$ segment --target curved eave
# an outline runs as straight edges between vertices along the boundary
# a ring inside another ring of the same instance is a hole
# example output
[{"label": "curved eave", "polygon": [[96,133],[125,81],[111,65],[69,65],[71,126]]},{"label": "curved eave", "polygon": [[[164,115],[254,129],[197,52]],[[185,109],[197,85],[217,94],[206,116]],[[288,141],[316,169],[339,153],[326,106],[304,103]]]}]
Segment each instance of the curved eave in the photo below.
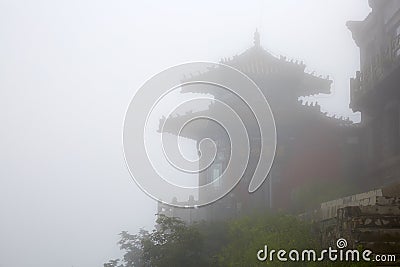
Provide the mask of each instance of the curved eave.
[{"label": "curved eave", "polygon": [[333,81],[327,78],[323,78],[320,76],[318,77],[308,73],[304,73],[304,77],[303,81],[301,85],[304,88],[302,97],[303,96],[308,96],[318,94],[329,94],[331,91],[331,85]]},{"label": "curved eave", "polygon": [[[193,112],[180,115],[171,116],[167,118],[161,118],[159,123],[159,127],[157,130],[158,133],[163,133],[176,134],[177,130],[181,129],[184,124],[189,121],[195,117],[210,117],[210,110],[205,110],[203,111]],[[207,136],[209,133],[208,128],[206,127],[194,124],[185,131],[180,132],[180,136],[190,139],[197,140],[202,139],[203,136]]]}]

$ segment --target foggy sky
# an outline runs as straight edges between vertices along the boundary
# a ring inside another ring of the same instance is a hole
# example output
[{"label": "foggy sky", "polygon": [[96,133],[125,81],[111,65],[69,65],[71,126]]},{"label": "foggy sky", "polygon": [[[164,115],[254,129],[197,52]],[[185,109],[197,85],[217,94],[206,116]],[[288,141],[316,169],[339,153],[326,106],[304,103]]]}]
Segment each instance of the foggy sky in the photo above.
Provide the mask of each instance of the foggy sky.
[{"label": "foggy sky", "polygon": [[358,50],[345,26],[346,20],[363,20],[370,10],[366,0],[343,0],[215,1],[207,0],[201,1],[36,1],[0,0],[0,158],[0,267],[95,267],[110,259],[120,255],[116,242],[120,231],[127,230],[134,233],[141,227],[152,228],[157,204],[141,191],[131,179],[125,165],[122,152],[122,125],[125,111],[134,93],[144,81],[156,73],[172,65],[195,60],[214,61],[240,53],[253,45],[253,33],[258,27],[262,46],[274,54],[305,61],[308,71],[325,76],[329,74],[333,81],[333,96],[318,98],[325,110],[332,114],[351,115],[348,106],[349,79],[359,67]]}]

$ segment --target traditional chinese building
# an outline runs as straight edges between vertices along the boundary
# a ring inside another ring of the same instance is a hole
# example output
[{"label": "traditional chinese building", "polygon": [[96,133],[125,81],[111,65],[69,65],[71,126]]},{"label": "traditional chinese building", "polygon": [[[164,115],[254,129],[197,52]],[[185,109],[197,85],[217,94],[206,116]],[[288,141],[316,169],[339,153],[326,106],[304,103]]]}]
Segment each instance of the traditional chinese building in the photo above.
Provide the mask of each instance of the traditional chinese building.
[{"label": "traditional chinese building", "polygon": [[302,214],[300,217],[316,222],[320,231],[321,242],[325,246],[332,245],[339,238],[345,238],[348,243],[348,248],[355,249],[360,248],[369,249],[375,253],[393,256],[391,266],[399,266],[400,236],[400,121],[400,94],[399,90],[400,80],[400,1],[390,0],[369,0],[369,4],[372,9],[371,13],[362,21],[349,21],[347,25],[360,49],[360,69],[350,81],[351,109],[361,112],[361,123],[358,130],[360,139],[360,162],[359,185],[354,193],[358,193],[324,202],[314,211]]},{"label": "traditional chinese building", "polygon": [[369,4],[372,9],[371,13],[362,21],[350,21],[346,24],[352,33],[354,41],[360,49],[360,70],[350,82],[351,101],[350,105],[353,110],[361,112],[361,137],[363,161],[361,176],[366,190],[383,186],[400,181],[400,104],[400,17],[400,1],[392,0],[370,0]]},{"label": "traditional chinese building", "polygon": [[[320,202],[349,194],[353,184],[357,184],[359,154],[358,131],[350,121],[328,116],[322,113],[319,104],[304,102],[299,98],[319,94],[329,94],[332,81],[327,77],[316,76],[312,73],[305,72],[305,63],[289,60],[285,57],[275,57],[261,46],[259,33],[254,34],[254,45],[241,54],[220,62],[233,67],[249,76],[260,88],[268,101],[274,114],[277,131],[277,148],[275,160],[267,181],[254,193],[249,194],[247,190],[250,178],[258,161],[260,137],[254,119],[247,117],[250,131],[251,150],[249,164],[242,180],[228,195],[213,204],[193,210],[185,211],[191,215],[182,215],[183,210],[159,204],[159,212],[192,220],[192,218],[210,220],[218,220],[230,218],[244,213],[269,209],[297,212],[312,208]],[[205,171],[199,174],[199,186],[214,180],[225,169],[229,156],[229,140],[224,132],[215,127],[208,125],[185,136],[199,141],[206,136],[216,141],[218,151],[215,162]],[[212,94],[215,99],[220,99],[235,107],[242,104],[226,93],[210,91],[204,92],[194,87],[182,88],[181,93],[203,93]],[[207,110],[199,112],[199,116],[219,112],[211,104]],[[185,120],[185,114],[166,119],[176,121],[176,125]],[[215,75],[216,70],[198,75]],[[168,128],[163,130],[169,132]]]}]

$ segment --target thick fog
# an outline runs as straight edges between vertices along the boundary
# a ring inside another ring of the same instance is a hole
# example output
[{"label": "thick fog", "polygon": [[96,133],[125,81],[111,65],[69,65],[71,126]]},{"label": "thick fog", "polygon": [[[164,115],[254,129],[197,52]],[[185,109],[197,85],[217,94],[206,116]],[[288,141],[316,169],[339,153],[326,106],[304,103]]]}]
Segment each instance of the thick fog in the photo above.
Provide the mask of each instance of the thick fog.
[{"label": "thick fog", "polygon": [[0,0],[0,158],[0,267],[94,267],[120,255],[116,242],[120,231],[127,230],[133,233],[144,227],[151,230],[155,221],[156,202],[140,190],[132,180],[125,165],[122,149],[122,128],[125,111],[133,95],[143,82],[156,73],[172,65],[195,60],[215,61],[238,54],[253,45],[253,33],[257,27],[261,37],[261,45],[273,54],[304,61],[308,71],[333,78],[332,95],[316,98],[328,113],[349,116],[356,121],[360,117],[348,110],[349,80],[359,67],[359,52],[345,24],[346,20],[363,20],[370,10],[366,0],[297,1],[293,0],[255,1],[51,1]]}]

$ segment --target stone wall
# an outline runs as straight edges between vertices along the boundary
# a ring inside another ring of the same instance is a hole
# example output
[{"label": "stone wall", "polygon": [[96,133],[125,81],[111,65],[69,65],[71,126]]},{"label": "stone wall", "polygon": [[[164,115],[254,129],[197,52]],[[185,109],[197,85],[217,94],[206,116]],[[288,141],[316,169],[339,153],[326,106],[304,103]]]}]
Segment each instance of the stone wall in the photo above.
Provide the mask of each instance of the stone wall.
[{"label": "stone wall", "polygon": [[307,214],[302,214],[300,218],[311,220],[315,223],[320,234],[321,245],[324,247],[330,246],[335,247],[336,240],[340,238],[345,238],[348,243],[348,248],[357,249],[370,249],[373,253],[386,254],[395,254],[397,259],[400,260],[400,203],[399,184],[391,186],[326,202],[321,204],[319,209]]}]

